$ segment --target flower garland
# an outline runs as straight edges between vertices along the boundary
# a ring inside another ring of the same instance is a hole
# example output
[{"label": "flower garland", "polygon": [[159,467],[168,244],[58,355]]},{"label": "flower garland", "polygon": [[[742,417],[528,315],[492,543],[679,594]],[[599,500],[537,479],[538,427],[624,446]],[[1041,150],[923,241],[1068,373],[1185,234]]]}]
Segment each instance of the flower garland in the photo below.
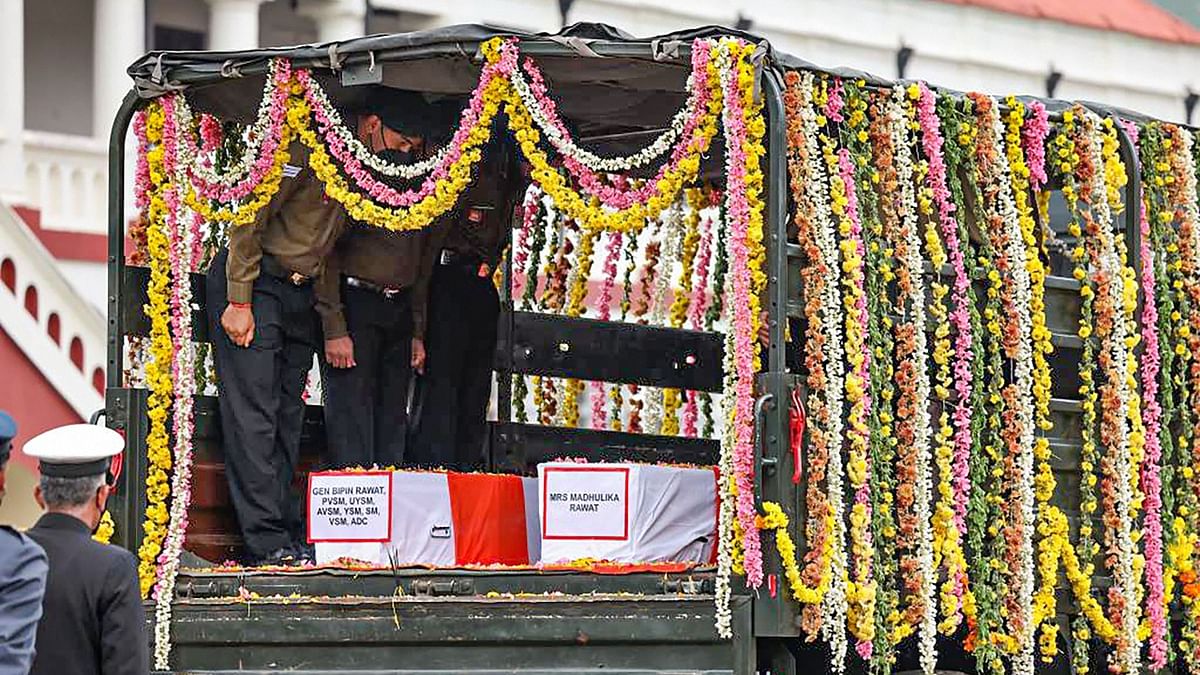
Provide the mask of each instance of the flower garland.
[{"label": "flower garland", "polygon": [[169,522],[162,551],[158,558],[157,582],[152,594],[155,600],[154,661],[156,670],[167,670],[170,650],[170,622],[175,582],[188,522],[188,510],[191,504],[192,439],[194,428],[194,409],[196,348],[192,340],[191,275],[201,239],[199,221],[180,211],[179,189],[187,180],[186,165],[180,161],[179,125],[187,121],[173,105],[173,99],[169,97],[163,101],[164,126],[163,130],[164,172],[168,175],[174,174],[174,181],[166,187],[165,198],[167,209],[165,223],[170,249],[171,277],[170,319],[173,355],[172,374],[174,386],[173,424],[174,443]]},{"label": "flower garland", "polygon": [[[704,316],[704,329],[711,332],[720,321],[727,306],[724,293],[728,268],[727,246],[716,246],[716,255],[713,263],[712,284],[714,291],[710,305]],[[715,434],[717,416],[712,413],[712,396],[706,392],[701,395],[698,414],[705,421],[700,436],[711,438]],[[719,241],[726,241],[728,229],[722,204],[719,202],[714,208],[717,212],[713,224],[714,231],[712,236]]]},{"label": "flower garland", "polygon": [[[704,330],[704,319],[712,293],[709,288],[709,275],[712,258],[714,230],[716,229],[711,207],[712,191],[705,191],[704,196],[706,204],[699,214],[700,219],[698,224],[699,236],[687,321],[693,330]],[[696,437],[698,433],[699,402],[703,393],[689,389],[683,412],[683,436],[688,437]]]},{"label": "flower garland", "polygon": [[998,256],[996,263],[999,273],[1008,277],[1002,288],[1005,319],[1003,328],[1004,350],[1014,362],[1014,379],[1002,392],[1007,449],[1003,470],[1008,492],[1006,521],[1003,528],[1005,564],[1010,576],[1004,606],[1010,626],[1008,636],[994,635],[1008,652],[1015,654],[1013,671],[1031,675],[1034,667],[1034,623],[1032,613],[1034,586],[1033,542],[1035,506],[1033,459],[1034,438],[1033,361],[1030,276],[1026,266],[1026,250],[1020,225],[1020,219],[1011,189],[1011,173],[1003,151],[1004,129],[997,106],[985,96],[972,95],[979,125],[978,138],[981,182],[984,188],[991,225],[988,229]]},{"label": "flower garland", "polygon": [[[594,230],[584,230],[580,235],[580,246],[567,280],[568,296],[564,314],[569,317],[578,317],[583,314],[588,287],[591,276],[592,260],[596,241],[601,232]],[[565,382],[565,390],[560,408],[561,417],[557,420],[560,426],[572,428],[578,427],[579,417],[579,397],[584,389],[584,384],[579,379],[569,378]]]},{"label": "flower garland", "polygon": [[[845,517],[843,502],[841,439],[844,370],[841,338],[842,320],[838,288],[839,256],[818,135],[824,120],[817,114],[813,74],[789,72],[785,102],[787,108],[790,174],[800,238],[808,263],[803,271],[806,323],[805,357],[809,392],[806,404],[809,416],[809,434],[806,541],[812,542],[810,551],[828,552],[828,556],[808,554],[801,581],[808,585],[819,584],[823,574],[829,573],[830,583],[821,606],[805,606],[802,611],[802,628],[811,636],[819,631],[833,651],[832,666],[835,673],[844,671],[847,647],[844,629],[847,614],[846,601]],[[822,479],[826,482],[824,494],[820,489]]]},{"label": "flower garland", "polygon": [[[1169,597],[1164,586],[1162,487],[1160,476],[1160,464],[1162,459],[1161,434],[1161,409],[1158,399],[1160,364],[1160,350],[1158,340],[1158,315],[1155,294],[1155,271],[1157,267],[1151,229],[1147,214],[1146,196],[1144,188],[1138,195],[1139,213],[1139,235],[1140,282],[1143,295],[1143,304],[1141,316],[1143,350],[1141,377],[1145,434],[1145,461],[1141,468],[1141,481],[1145,495],[1145,529],[1144,552],[1146,560],[1145,572],[1147,589],[1146,612],[1150,627],[1149,666],[1156,671],[1166,667],[1169,650],[1167,643],[1167,617]],[[1122,126],[1134,147],[1138,147],[1139,133],[1136,124],[1122,120]]]},{"label": "flower garland", "polygon": [[[923,83],[910,86],[909,95],[914,101],[924,154],[928,167],[925,176],[927,198],[932,198],[937,210],[937,221],[954,276],[951,296],[954,308],[948,318],[955,331],[953,373],[957,405],[952,416],[954,452],[950,476],[942,475],[942,482],[950,481],[950,490],[941,489],[935,516],[940,522],[935,525],[939,543],[937,547],[947,565],[948,578],[943,593],[943,632],[952,633],[959,623],[967,567],[961,551],[961,542],[966,534],[966,511],[969,500],[969,455],[972,443],[971,408],[963,403],[971,399],[973,340],[970,323],[968,291],[970,284],[959,239],[955,205],[951,198],[943,155],[943,142],[934,93]],[[940,273],[941,263],[934,270]]]},{"label": "flower garland", "polygon": [[[852,577],[846,584],[847,620],[851,633],[857,640],[856,650],[863,659],[870,659],[875,631],[874,618],[876,589],[872,574],[873,544],[870,526],[871,510],[869,481],[870,417],[869,369],[871,356],[864,346],[869,323],[865,293],[865,252],[853,178],[853,169],[847,149],[837,151],[832,140],[823,134],[823,153],[830,178],[831,211],[838,221],[839,246],[842,258],[843,306],[845,310],[845,352],[851,368],[844,381],[845,395],[851,409],[848,420],[850,446],[846,473],[855,499],[850,514],[850,549],[849,566]],[[825,115],[831,119],[841,109],[840,85],[830,90]]]},{"label": "flower garland", "polygon": [[[1049,418],[1050,372],[1047,356],[1052,350],[1049,331],[1046,327],[1044,294],[1046,270],[1041,260],[1035,231],[1036,223],[1028,197],[1032,172],[1025,159],[1025,148],[1043,134],[1037,122],[1029,134],[1024,133],[1025,107],[1011,95],[1007,100],[1009,110],[1005,117],[1005,152],[1009,162],[1013,196],[1025,249],[1025,264],[1030,276],[1030,312],[1033,349],[1033,394],[1035,406],[1034,423],[1038,432],[1033,449],[1033,457],[1037,467],[1034,485],[1040,531],[1047,532],[1048,504],[1053,494],[1055,482],[1050,465],[1050,447],[1046,435],[1052,428]],[[1050,620],[1054,613],[1054,588],[1058,575],[1049,573],[1054,549],[1059,543],[1044,535],[1039,541],[1038,559],[1041,583],[1035,596],[1034,621],[1040,629],[1040,643],[1043,660],[1050,662],[1056,650],[1056,625]],[[1035,159],[1038,170],[1038,181],[1044,182],[1044,161]]]},{"label": "flower garland", "polygon": [[[659,227],[660,256],[656,263],[661,269],[656,272],[653,286],[648,298],[648,324],[654,326],[663,326],[667,324],[667,295],[674,285],[674,270],[681,257],[682,251],[682,240],[685,236],[684,203],[676,203],[663,211]],[[662,430],[665,417],[665,390],[657,387],[640,387],[644,412],[641,419],[643,428],[647,433],[664,434]]]},{"label": "flower garland", "polygon": [[733,336],[733,389],[725,391],[724,398],[731,400],[730,435],[732,443],[733,486],[721,499],[736,500],[737,522],[741,528],[740,545],[748,587],[758,588],[763,582],[762,560],[753,487],[754,400],[753,383],[758,367],[756,341],[760,292],[765,284],[763,265],[763,179],[761,161],[766,152],[762,141],[765,131],[761,101],[756,100],[755,70],[748,58],[755,47],[727,37],[719,42],[716,58],[725,102],[723,112],[726,146],[726,210],[730,228],[728,244],[731,262],[730,279],[733,321],[729,331]]},{"label": "flower garland", "polygon": [[146,492],[148,504],[146,508],[142,540],[138,550],[140,591],[143,597],[148,594],[157,577],[156,560],[161,552],[169,517],[167,506],[170,490],[168,475],[172,462],[166,422],[172,399],[172,345],[170,333],[169,291],[170,253],[166,224],[168,209],[165,194],[173,189],[171,182],[174,177],[163,168],[165,151],[163,145],[164,107],[153,103],[145,112],[145,138],[138,141],[146,149],[148,184],[138,186],[139,191],[147,190],[137,201],[148,205],[147,243],[150,266],[150,280],[147,290],[148,302],[144,310],[150,320],[150,360],[146,365],[146,377],[150,393],[147,404],[148,419]]},{"label": "flower garland", "polygon": [[[690,188],[684,192],[688,208],[681,251],[679,257],[681,265],[680,282],[675,286],[671,305],[668,314],[668,325],[673,328],[682,328],[687,318],[692,295],[689,288],[698,251],[700,236],[701,209],[703,205],[703,194],[698,188]],[[680,430],[679,409],[683,401],[682,392],[678,389],[669,388],[662,391],[663,401],[662,421],[659,432],[662,435],[672,436],[679,435]]]},{"label": "flower garland", "polygon": [[916,626],[919,636],[920,666],[925,673],[932,673],[936,665],[936,619],[933,520],[929,509],[932,502],[930,389],[925,307],[926,299],[921,241],[918,226],[911,136],[912,112],[904,86],[898,86],[893,89],[887,109],[888,139],[881,139],[880,146],[890,144],[894,157],[894,180],[899,189],[885,187],[884,194],[900,193],[899,201],[890,202],[893,222],[888,225],[896,257],[901,263],[898,273],[898,286],[902,304],[901,322],[896,326],[897,349],[896,357],[902,364],[895,377],[901,388],[897,411],[897,435],[902,456],[897,469],[907,472],[906,490],[897,493],[897,509],[900,515],[900,543],[906,546],[911,555],[900,563],[910,601],[905,618],[908,626]]},{"label": "flower garland", "polygon": [[[611,321],[612,299],[612,294],[618,274],[618,264],[623,245],[623,234],[619,232],[613,232],[607,238],[605,244],[605,257],[603,265],[603,280],[599,304],[598,318],[603,321]],[[605,404],[607,398],[606,385],[602,382],[591,382],[590,398],[592,406],[590,425],[594,429],[607,429],[607,411]]]}]

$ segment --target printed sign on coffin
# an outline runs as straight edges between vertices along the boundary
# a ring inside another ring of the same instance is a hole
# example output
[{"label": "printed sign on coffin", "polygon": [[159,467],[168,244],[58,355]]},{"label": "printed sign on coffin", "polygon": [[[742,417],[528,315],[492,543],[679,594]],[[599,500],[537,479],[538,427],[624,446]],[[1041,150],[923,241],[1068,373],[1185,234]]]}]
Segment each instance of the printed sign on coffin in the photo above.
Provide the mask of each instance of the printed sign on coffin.
[{"label": "printed sign on coffin", "polygon": [[537,490],[535,479],[508,475],[397,471],[392,473],[392,523],[390,536],[384,541],[355,543],[318,541],[315,546],[318,564],[347,559],[383,566],[394,564],[447,567],[482,564],[527,565],[538,561]]},{"label": "printed sign on coffin", "polygon": [[633,563],[662,561],[709,562],[715,550],[716,520],[716,479],[713,470],[633,464],[587,464],[557,462],[539,465],[539,504],[542,524],[542,562],[551,564],[587,558]]}]

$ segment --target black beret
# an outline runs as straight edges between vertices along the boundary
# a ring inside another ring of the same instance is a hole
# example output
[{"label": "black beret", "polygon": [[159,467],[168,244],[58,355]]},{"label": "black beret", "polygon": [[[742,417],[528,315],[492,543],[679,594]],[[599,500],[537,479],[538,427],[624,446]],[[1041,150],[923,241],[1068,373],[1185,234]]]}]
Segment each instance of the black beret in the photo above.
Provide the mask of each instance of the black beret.
[{"label": "black beret", "polygon": [[431,134],[435,125],[434,111],[421,93],[386,87],[376,87],[369,93],[361,113],[365,115],[377,115],[384,125],[397,132],[425,137]]}]

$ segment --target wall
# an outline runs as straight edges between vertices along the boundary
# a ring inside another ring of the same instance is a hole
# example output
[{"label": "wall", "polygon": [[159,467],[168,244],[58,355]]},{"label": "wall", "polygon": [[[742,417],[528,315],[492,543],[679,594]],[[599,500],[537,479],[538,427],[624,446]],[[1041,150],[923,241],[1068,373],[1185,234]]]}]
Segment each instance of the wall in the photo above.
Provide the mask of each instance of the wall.
[{"label": "wall", "polygon": [[51,386],[4,330],[0,328],[0,370],[4,375],[4,386],[0,387],[0,408],[8,412],[18,423],[19,434],[13,445],[15,449],[7,471],[7,493],[0,507],[0,523],[29,527],[37,516],[37,508],[32,498],[32,489],[35,479],[34,463],[20,451],[24,443],[38,434],[54,427],[83,421],[66,402]]},{"label": "wall", "polygon": [[25,123],[27,129],[67,134],[92,135],[93,24],[94,0],[24,0],[25,21],[24,44]]}]

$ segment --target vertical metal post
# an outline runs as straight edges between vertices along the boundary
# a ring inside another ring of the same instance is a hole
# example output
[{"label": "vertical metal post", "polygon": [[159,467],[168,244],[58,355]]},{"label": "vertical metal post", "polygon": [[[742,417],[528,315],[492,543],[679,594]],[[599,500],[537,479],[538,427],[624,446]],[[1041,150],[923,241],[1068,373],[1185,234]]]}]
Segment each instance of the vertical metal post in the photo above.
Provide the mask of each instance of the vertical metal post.
[{"label": "vertical metal post", "polygon": [[141,102],[135,92],[130,91],[119,108],[110,134],[108,172],[108,306],[106,387],[110,389],[122,386],[123,360],[123,339],[122,328],[119,324],[121,298],[123,294],[125,229],[124,192],[125,142],[130,123]]},{"label": "vertical metal post", "polygon": [[788,194],[786,120],[783,102],[783,89],[777,72],[768,68],[762,73],[762,85],[768,129],[767,165],[765,185],[767,193],[766,236],[768,295],[767,307],[770,338],[769,342],[767,371],[777,373],[786,372],[785,353],[787,282],[787,198]]}]

